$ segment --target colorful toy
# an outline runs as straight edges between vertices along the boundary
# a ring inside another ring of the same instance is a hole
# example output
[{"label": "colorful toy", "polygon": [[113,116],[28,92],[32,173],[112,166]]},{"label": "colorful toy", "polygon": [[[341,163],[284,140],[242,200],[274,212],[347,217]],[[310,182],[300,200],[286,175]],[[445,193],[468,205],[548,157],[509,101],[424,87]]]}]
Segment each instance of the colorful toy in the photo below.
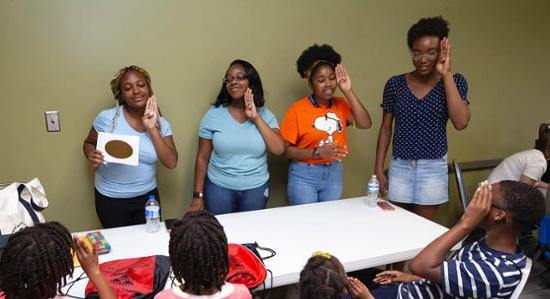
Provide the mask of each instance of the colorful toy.
[{"label": "colorful toy", "polygon": [[94,246],[97,253],[100,254],[106,254],[110,252],[111,251],[111,247],[109,243],[108,243],[103,235],[100,231],[95,231],[93,232],[87,233],[86,237],[87,237]]}]

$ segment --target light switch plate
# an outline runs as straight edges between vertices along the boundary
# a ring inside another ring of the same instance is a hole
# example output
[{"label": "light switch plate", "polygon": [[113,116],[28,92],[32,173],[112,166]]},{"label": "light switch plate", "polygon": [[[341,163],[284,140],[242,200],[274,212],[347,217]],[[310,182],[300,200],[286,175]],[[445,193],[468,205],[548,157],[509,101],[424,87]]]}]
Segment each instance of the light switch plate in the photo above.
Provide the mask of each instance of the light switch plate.
[{"label": "light switch plate", "polygon": [[46,128],[48,132],[60,132],[60,125],[58,111],[46,111],[45,114]]}]

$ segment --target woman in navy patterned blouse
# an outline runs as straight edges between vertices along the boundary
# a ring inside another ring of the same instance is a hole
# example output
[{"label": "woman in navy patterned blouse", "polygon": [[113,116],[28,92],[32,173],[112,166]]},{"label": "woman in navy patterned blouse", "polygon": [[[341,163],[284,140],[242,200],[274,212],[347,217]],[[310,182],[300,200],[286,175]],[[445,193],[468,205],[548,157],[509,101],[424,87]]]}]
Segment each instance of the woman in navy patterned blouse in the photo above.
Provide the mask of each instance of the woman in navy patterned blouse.
[{"label": "woman in navy patterned blouse", "polygon": [[[414,68],[412,72],[391,77],[386,83],[381,106],[383,110],[383,118],[378,138],[375,168],[375,172],[381,182],[381,190],[388,193],[388,198],[399,205],[425,218],[432,219],[439,205],[448,201],[447,148],[446,124],[449,118],[456,129],[461,130],[467,127],[470,117],[467,97],[468,87],[465,78],[460,74],[452,74],[451,69],[450,44],[448,38],[449,26],[442,17],[422,18],[409,29],[407,39]],[[388,177],[384,173],[384,164],[393,129],[392,157]]]}]

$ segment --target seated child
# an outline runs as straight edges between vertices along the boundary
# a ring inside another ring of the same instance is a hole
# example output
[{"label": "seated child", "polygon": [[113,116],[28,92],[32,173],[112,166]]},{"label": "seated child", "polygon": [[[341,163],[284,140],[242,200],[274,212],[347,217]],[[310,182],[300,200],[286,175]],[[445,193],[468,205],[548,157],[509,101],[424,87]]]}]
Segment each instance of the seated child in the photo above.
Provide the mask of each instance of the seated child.
[{"label": "seated child", "polygon": [[373,298],[368,289],[355,278],[348,278],[342,264],[336,257],[324,252],[316,252],[308,260],[300,274],[300,280],[299,284],[300,290],[300,299],[336,299],[351,298],[351,292],[354,291],[354,298],[367,299]]},{"label": "seated child", "polygon": [[205,210],[187,213],[182,220],[175,222],[170,232],[169,251],[172,268],[176,278],[180,285],[168,290],[158,293],[155,298],[165,299],[178,298],[246,299],[251,299],[252,297],[249,291],[244,285],[228,283],[224,281],[229,269],[228,242],[222,226],[214,216]]},{"label": "seated child", "polygon": [[10,299],[15,298],[31,298],[36,299],[59,298],[56,294],[61,294],[61,289],[66,283],[67,276],[72,276],[74,268],[71,251],[73,247],[84,271],[95,286],[101,298],[115,298],[114,292],[99,270],[97,255],[94,250],[90,249],[79,239],[72,239],[71,235],[65,227],[57,222],[46,222],[22,229],[11,236],[0,258],[0,298]]},{"label": "seated child", "polygon": [[[525,183],[514,181],[501,181],[492,185],[485,182],[476,190],[472,199],[459,223],[433,241],[411,261],[410,268],[414,275],[395,271],[385,271],[378,274],[374,281],[383,284],[391,284],[390,287],[372,289],[373,296],[378,299],[391,298],[509,298],[522,278],[522,270],[526,264],[526,256],[518,246],[518,236],[523,229],[539,223],[545,212],[544,198],[539,190]],[[454,246],[479,225],[487,230],[486,238],[461,248],[454,258],[446,261],[445,257]]]},{"label": "seated child", "polygon": [[550,160],[550,124],[544,123],[539,126],[538,138],[535,142],[535,148],[522,151],[514,154],[504,159],[498,166],[494,168],[488,178],[489,184],[503,180],[511,180],[523,182],[544,190],[548,189],[548,184],[542,180]]}]

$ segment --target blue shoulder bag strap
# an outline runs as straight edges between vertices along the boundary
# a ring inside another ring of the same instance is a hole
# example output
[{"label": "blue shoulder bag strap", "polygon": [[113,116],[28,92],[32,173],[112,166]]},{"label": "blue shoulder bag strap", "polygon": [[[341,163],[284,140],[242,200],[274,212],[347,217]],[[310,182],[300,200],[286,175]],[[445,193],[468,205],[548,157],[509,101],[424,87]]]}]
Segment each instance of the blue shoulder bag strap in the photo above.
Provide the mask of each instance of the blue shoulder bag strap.
[{"label": "blue shoulder bag strap", "polygon": [[30,202],[28,202],[23,199],[21,195],[24,189],[27,188],[24,184],[20,184],[18,187],[18,197],[19,201],[27,211],[33,221],[33,223],[38,223],[40,222],[38,217],[35,211],[31,205],[32,200],[32,193],[31,195],[29,191],[30,198]]}]

